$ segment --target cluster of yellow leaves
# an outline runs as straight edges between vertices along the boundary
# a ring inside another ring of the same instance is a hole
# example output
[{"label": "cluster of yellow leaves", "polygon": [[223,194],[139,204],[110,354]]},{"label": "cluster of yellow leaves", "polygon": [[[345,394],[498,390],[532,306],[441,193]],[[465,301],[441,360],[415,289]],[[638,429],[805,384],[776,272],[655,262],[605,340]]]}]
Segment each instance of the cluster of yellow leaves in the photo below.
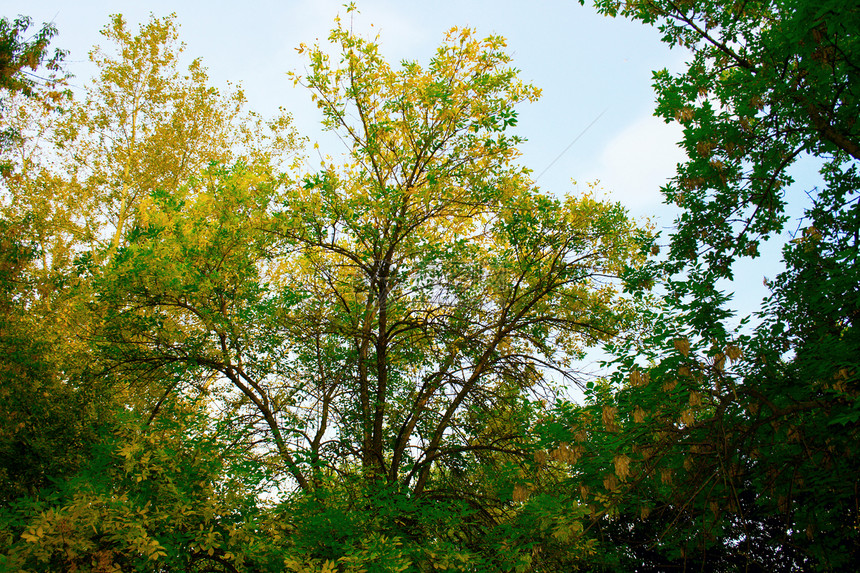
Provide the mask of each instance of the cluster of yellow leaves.
[{"label": "cluster of yellow leaves", "polygon": [[[96,495],[77,494],[71,503],[61,508],[51,508],[33,517],[30,524],[21,537],[27,544],[14,546],[7,557],[12,564],[34,559],[44,563],[58,559],[72,570],[81,567],[104,573],[120,571],[114,561],[122,551],[144,556],[152,562],[167,555],[160,543],[148,533],[137,515],[128,511],[129,499],[123,495],[111,500],[101,500]],[[103,545],[97,541],[97,536],[103,536],[122,548],[112,552],[103,550]]]},{"label": "cluster of yellow leaves", "polygon": [[380,533],[369,533],[368,537],[363,539],[358,547],[354,547],[345,555],[338,559],[349,573],[367,573],[376,569],[381,566],[394,573],[400,573],[409,569],[412,565],[410,557],[402,551],[403,542],[398,537],[389,537]]},{"label": "cluster of yellow leaves", "polygon": [[[211,163],[228,164],[238,161],[265,170],[270,178],[275,175],[275,168],[285,168],[299,143],[286,113],[269,122],[245,110],[245,97],[239,89],[223,94],[207,85],[208,77],[199,60],[194,60],[183,75],[177,66],[184,46],[179,45],[174,17],[152,18],[135,36],[120,15],[116,15],[102,33],[113,49],[96,48],[89,56],[101,74],[86,86],[84,99],[68,101],[63,115],[40,109],[24,101],[16,102],[9,114],[4,113],[2,120],[10,126],[24,128],[13,155],[14,177],[7,180],[8,199],[16,210],[33,212],[44,227],[40,236],[47,263],[57,268],[83,249],[109,247],[114,251],[121,246],[125,233],[140,220],[142,202],[155,190],[175,191],[204,172]],[[39,211],[49,209],[47,216]]]},{"label": "cluster of yellow leaves", "polygon": [[334,573],[338,571],[338,566],[336,561],[326,560],[305,559],[288,555],[284,560],[285,571],[295,573]]},{"label": "cluster of yellow leaves", "polygon": [[606,405],[602,407],[601,417],[605,429],[609,432],[617,432],[620,428],[617,419],[618,407]]}]

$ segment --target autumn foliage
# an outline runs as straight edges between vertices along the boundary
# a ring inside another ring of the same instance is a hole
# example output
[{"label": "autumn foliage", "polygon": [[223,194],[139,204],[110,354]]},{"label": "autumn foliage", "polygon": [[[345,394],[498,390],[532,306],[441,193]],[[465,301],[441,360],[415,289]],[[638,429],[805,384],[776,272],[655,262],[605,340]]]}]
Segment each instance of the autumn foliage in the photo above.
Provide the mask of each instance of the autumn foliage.
[{"label": "autumn foliage", "polygon": [[[99,73],[76,98],[55,78],[49,86],[24,82],[19,69],[45,62],[49,28],[30,46],[16,39],[26,20],[3,21],[2,166],[0,297],[0,571],[483,571],[840,569],[857,556],[857,253],[856,11],[748,1],[745,5],[655,2],[596,2],[598,10],[660,25],[668,42],[689,48],[694,57],[687,74],[655,73],[659,115],[684,125],[688,159],[664,193],[684,210],[663,261],[651,230],[631,220],[622,205],[538,188],[518,160],[517,106],[538,99],[539,90],[521,81],[501,38],[452,28],[429,63],[384,61],[376,41],[360,37],[338,19],[326,45],[301,45],[308,72],[293,79],[316,101],[324,126],[347,144],[344,156],[310,161],[288,113],[269,120],[249,111],[241,89],[214,89],[199,59],[182,70],[175,19],[154,17],[135,34],[118,15],[103,29],[106,45],[91,52]],[[804,152],[824,159],[822,187],[807,214],[811,225],[784,249],[786,266],[753,329],[735,330],[720,283],[738,257],[756,256],[759,243],[782,229],[790,162]],[[579,378],[576,362],[598,344],[616,357],[596,379]],[[569,400],[574,383],[587,391],[583,404]]]}]

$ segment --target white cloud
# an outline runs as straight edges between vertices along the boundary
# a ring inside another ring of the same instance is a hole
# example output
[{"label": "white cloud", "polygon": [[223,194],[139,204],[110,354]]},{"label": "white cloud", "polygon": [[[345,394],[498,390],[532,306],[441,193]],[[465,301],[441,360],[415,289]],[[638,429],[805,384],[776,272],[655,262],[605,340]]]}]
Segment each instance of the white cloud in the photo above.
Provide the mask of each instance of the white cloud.
[{"label": "white cloud", "polygon": [[680,127],[674,124],[667,125],[659,118],[650,115],[641,117],[611,139],[599,155],[598,161],[587,180],[598,180],[610,199],[619,201],[633,211],[639,213],[656,210],[662,202],[661,188],[675,173],[677,164],[685,159],[683,151],[675,144],[683,137]]}]

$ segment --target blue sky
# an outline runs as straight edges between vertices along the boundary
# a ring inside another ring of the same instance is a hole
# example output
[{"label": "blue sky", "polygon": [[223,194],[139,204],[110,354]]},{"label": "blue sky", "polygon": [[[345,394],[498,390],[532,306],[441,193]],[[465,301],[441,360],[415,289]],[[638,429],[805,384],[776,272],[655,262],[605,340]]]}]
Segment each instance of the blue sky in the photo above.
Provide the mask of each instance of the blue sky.
[{"label": "blue sky", "polygon": [[[581,185],[599,179],[609,196],[624,203],[639,217],[663,212],[663,224],[670,224],[658,191],[682,157],[674,144],[681,132],[652,117],[651,71],[660,68],[680,69],[686,54],[663,47],[655,29],[618,19],[605,18],[571,0],[530,2],[484,1],[415,1],[361,0],[352,26],[367,35],[379,34],[382,52],[392,61],[409,60],[428,61],[450,26],[471,26],[481,35],[498,34],[506,37],[521,77],[543,90],[541,101],[521,107],[518,132],[529,140],[523,147],[523,163],[539,174],[600,114],[606,111],[537,182],[546,191],[558,194],[575,191],[572,178]],[[214,84],[242,83],[252,109],[267,115],[281,106],[292,112],[300,132],[322,141],[324,150],[334,155],[341,150],[325,146],[327,140],[319,134],[319,115],[303,87],[294,88],[285,72],[301,72],[305,63],[295,50],[300,42],[324,41],[337,13],[344,15],[343,0],[306,0],[227,2],[208,1],[79,2],[75,1],[0,1],[3,15],[29,14],[36,22],[54,21],[59,29],[55,44],[71,51],[66,64],[81,86],[94,70],[87,61],[88,50],[101,40],[99,33],[111,13],[123,13],[133,30],[152,13],[159,17],[175,11],[188,58],[201,57]]]}]

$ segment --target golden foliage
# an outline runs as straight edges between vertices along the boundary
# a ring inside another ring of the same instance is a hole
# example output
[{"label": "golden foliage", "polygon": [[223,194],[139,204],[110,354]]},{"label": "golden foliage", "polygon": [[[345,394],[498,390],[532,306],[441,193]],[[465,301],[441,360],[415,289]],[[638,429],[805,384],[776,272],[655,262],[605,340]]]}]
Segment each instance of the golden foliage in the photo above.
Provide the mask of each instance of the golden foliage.
[{"label": "golden foliage", "polygon": [[631,458],[625,454],[618,454],[613,457],[613,462],[615,469],[615,473],[622,482],[626,481],[628,476],[630,475],[630,467]]},{"label": "golden foliage", "polygon": [[602,422],[607,432],[616,432],[620,429],[616,419],[618,410],[618,407],[605,405],[602,408]]}]

